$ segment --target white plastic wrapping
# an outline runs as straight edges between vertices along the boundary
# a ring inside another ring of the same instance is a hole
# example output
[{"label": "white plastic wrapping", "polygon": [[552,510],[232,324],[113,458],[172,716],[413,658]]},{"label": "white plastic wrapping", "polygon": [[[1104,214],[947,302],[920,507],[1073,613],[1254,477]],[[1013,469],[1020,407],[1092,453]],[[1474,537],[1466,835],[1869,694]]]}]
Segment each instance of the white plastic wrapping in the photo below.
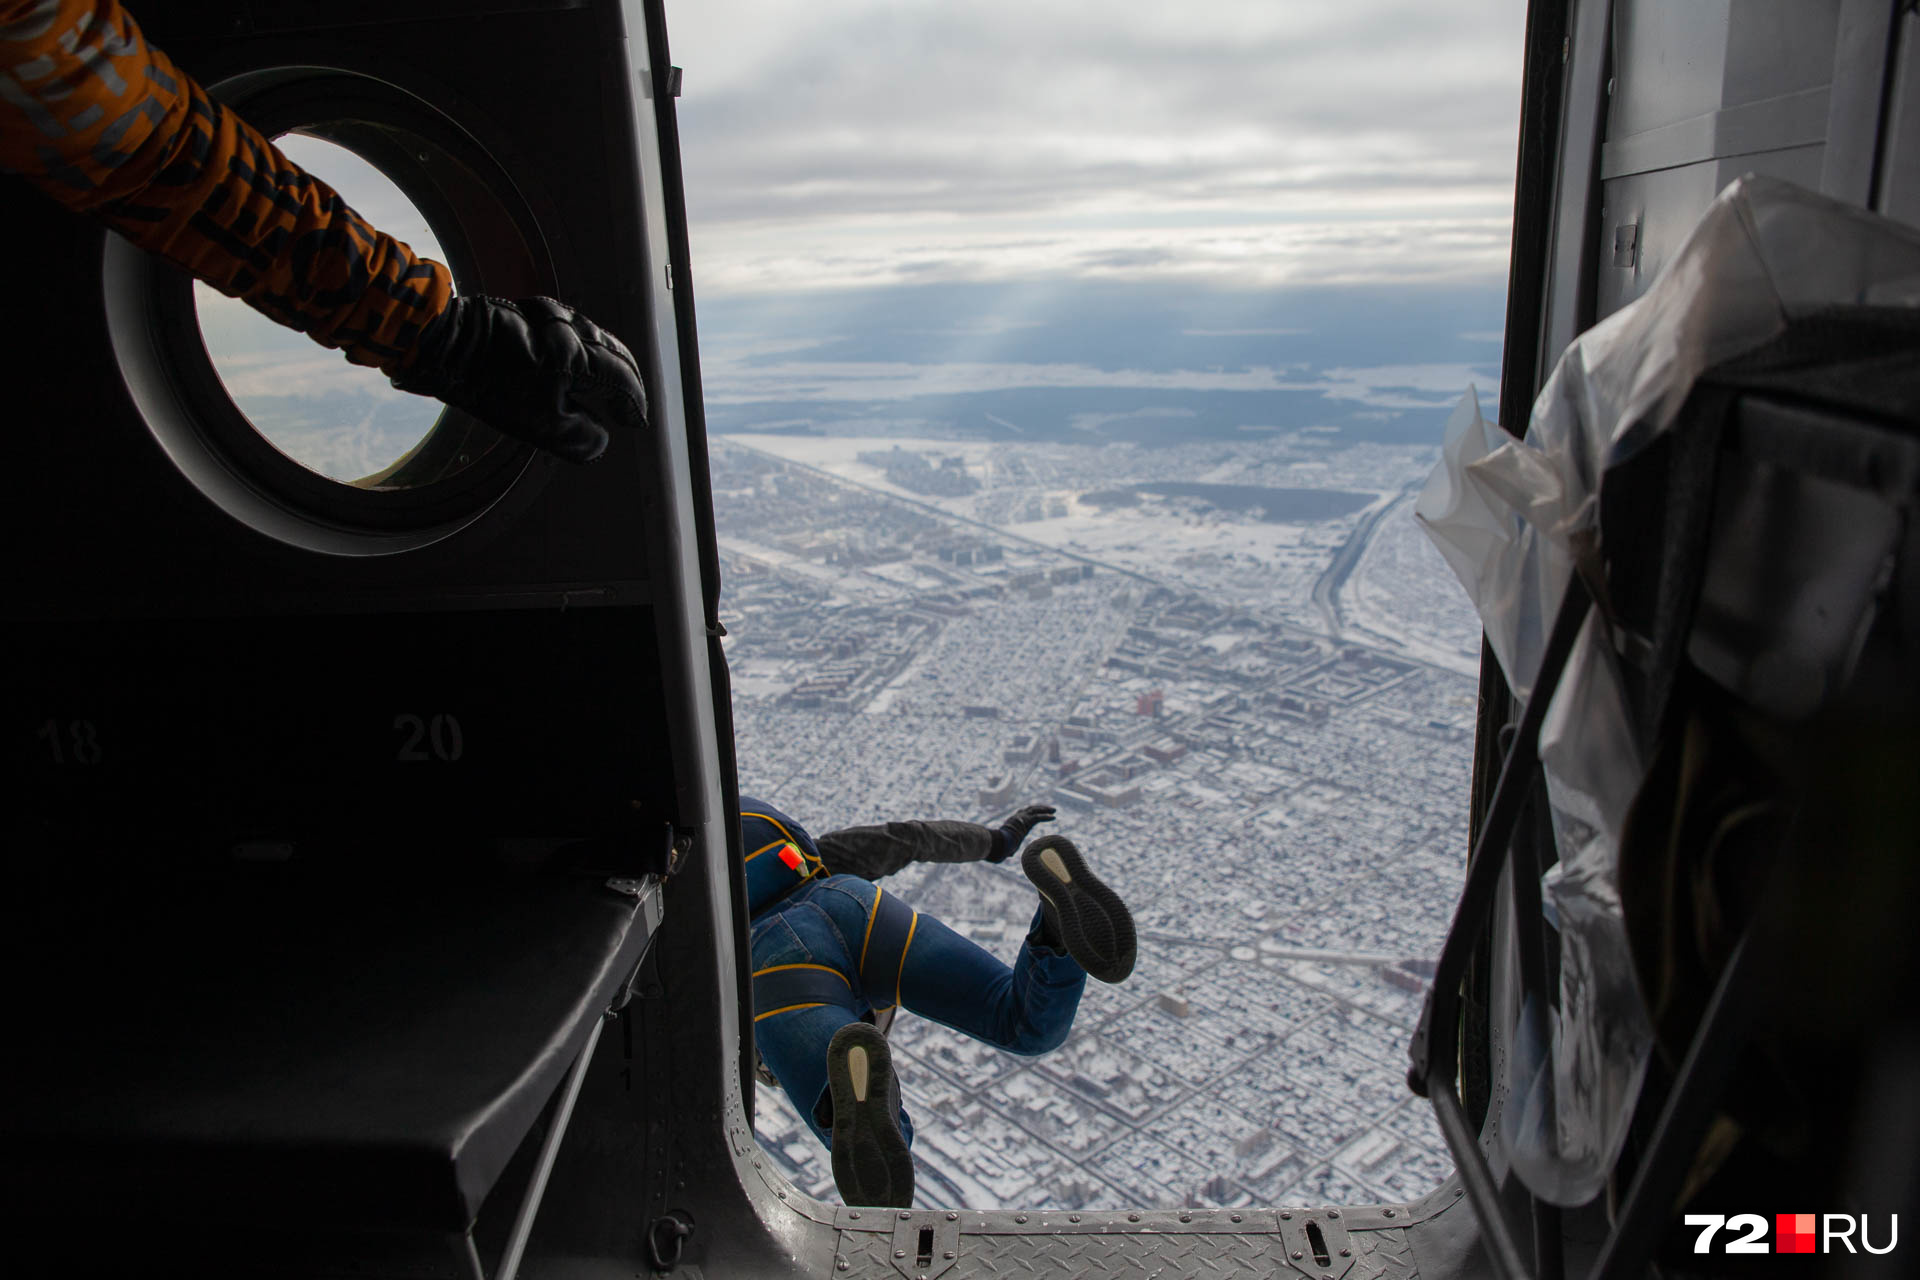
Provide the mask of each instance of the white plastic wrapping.
[{"label": "white plastic wrapping", "polygon": [[[1524,442],[1485,421],[1470,389],[1449,421],[1442,458],[1416,505],[1416,514],[1474,601],[1492,649],[1516,697],[1529,697],[1579,540],[1595,533],[1602,472],[1669,427],[1701,372],[1778,337],[1789,319],[1835,305],[1920,305],[1920,234],[1777,180],[1747,176],[1722,191],[1648,293],[1585,333],[1567,349],[1535,402]],[[1535,1195],[1562,1206],[1585,1203],[1600,1190],[1618,1152],[1652,1039],[1628,950],[1618,895],[1617,856],[1621,824],[1643,773],[1611,649],[1596,614],[1582,632],[1542,725],[1541,752],[1559,861],[1542,882],[1544,906],[1560,933],[1561,984],[1557,1011],[1528,1004],[1510,1038],[1508,1101],[1498,1131],[1509,1161]]]}]

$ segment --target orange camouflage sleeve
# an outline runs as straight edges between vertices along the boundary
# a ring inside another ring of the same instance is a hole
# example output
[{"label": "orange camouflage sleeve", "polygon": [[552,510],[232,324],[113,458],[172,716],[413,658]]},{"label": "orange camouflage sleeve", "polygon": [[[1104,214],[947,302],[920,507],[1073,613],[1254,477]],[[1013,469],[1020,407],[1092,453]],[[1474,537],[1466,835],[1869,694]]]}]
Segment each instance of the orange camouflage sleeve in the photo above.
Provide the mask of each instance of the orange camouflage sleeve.
[{"label": "orange camouflage sleeve", "polygon": [[67,208],[96,217],[144,249],[157,253],[223,292],[363,364],[394,374],[408,366],[422,328],[446,311],[453,290],[449,270],[368,224],[323,182],[305,172],[145,41],[135,21],[113,0],[0,0],[0,170],[18,173]]}]

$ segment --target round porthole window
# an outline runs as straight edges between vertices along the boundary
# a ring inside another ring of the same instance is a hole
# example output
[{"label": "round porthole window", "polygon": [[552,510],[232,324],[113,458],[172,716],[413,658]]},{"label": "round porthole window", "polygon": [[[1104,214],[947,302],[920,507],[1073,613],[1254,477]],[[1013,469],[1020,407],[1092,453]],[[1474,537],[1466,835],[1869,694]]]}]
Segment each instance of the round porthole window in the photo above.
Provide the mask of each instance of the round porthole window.
[{"label": "round porthole window", "polygon": [[[193,294],[200,333],[214,369],[226,391],[249,425],[290,460],[335,482],[373,489],[418,485],[423,479],[402,465],[419,451],[442,417],[442,406],[432,399],[399,391],[378,370],[353,363],[240,302],[196,281]],[[449,259],[425,214],[380,169],[347,148],[317,137],[289,133],[274,141],[290,160],[323,179],[371,225],[407,244],[417,255],[444,263]]]},{"label": "round porthole window", "polygon": [[[491,528],[532,502],[552,462],[465,412],[394,388],[379,370],[360,366],[110,235],[105,243],[103,277],[108,324],[121,374],[156,441],[192,485],[234,518],[278,542],[333,556],[378,556],[415,551],[481,523]],[[450,268],[457,292],[507,297],[561,294],[540,226],[504,168],[467,131],[425,101],[383,81],[339,71],[287,68],[244,74],[211,87],[293,161],[326,183],[371,224]]]}]

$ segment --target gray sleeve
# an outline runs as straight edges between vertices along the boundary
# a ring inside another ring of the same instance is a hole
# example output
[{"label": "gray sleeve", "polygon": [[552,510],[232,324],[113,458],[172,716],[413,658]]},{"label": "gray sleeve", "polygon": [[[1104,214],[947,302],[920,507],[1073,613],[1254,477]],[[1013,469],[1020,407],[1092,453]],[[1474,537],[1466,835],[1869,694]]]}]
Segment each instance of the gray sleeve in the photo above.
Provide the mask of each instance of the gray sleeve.
[{"label": "gray sleeve", "polygon": [[985,860],[996,851],[997,838],[993,830],[974,823],[940,820],[898,822],[842,829],[819,837],[816,842],[828,872],[875,880],[898,871],[915,862],[959,863]]}]

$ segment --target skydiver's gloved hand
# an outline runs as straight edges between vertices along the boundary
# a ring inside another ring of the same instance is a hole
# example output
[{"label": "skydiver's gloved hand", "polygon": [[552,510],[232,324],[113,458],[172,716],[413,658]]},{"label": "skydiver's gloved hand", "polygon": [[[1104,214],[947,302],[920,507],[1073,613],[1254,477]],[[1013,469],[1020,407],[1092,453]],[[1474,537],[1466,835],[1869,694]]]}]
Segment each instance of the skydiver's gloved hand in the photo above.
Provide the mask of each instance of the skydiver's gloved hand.
[{"label": "skydiver's gloved hand", "polygon": [[568,306],[543,296],[512,301],[462,295],[453,297],[446,313],[422,334],[413,364],[391,380],[398,389],[434,397],[468,412],[495,429],[578,464],[596,460],[609,443],[608,428],[641,429],[647,424],[646,393],[636,361],[619,340]]},{"label": "skydiver's gloved hand", "polygon": [[1004,861],[1016,851],[1035,825],[1053,820],[1056,815],[1056,808],[1048,805],[1029,805],[1017,811],[1003,824],[995,830],[996,848],[988,860],[995,863]]}]

